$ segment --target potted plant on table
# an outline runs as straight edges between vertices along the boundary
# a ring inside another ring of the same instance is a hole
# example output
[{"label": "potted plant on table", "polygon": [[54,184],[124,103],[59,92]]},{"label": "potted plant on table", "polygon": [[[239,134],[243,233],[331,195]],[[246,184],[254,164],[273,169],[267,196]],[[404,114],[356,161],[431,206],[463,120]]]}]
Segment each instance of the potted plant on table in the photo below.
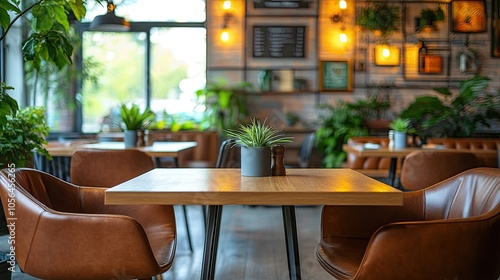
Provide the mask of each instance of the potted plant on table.
[{"label": "potted plant on table", "polygon": [[120,117],[123,123],[125,136],[124,137],[125,147],[128,148],[137,146],[138,132],[142,129],[146,127],[150,124],[155,120],[155,114],[149,109],[145,109],[142,113],[138,104],[131,104],[130,108],[126,104],[122,104],[120,108]]},{"label": "potted plant on table", "polygon": [[271,147],[276,144],[287,143],[292,142],[292,137],[288,137],[281,133],[281,131],[275,129],[270,126],[266,125],[266,120],[260,123],[260,120],[252,119],[250,124],[241,124],[235,129],[229,129],[225,130],[228,137],[235,140],[237,145],[241,146],[241,172],[242,176],[271,176]]},{"label": "potted plant on table", "polygon": [[390,128],[394,130],[394,148],[397,149],[401,149],[406,147],[407,141],[407,134],[409,133],[413,133],[414,131],[415,130],[410,127],[411,123],[410,119],[401,118],[397,118],[392,122],[390,124]]}]

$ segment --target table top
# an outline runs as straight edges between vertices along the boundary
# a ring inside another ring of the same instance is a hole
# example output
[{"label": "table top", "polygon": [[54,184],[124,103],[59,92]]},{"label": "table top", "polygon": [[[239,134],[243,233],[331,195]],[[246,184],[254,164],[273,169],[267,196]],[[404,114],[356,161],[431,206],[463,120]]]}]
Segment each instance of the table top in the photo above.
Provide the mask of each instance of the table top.
[{"label": "table top", "polygon": [[[193,148],[197,146],[197,142],[156,142],[151,146],[147,146],[131,148],[132,149],[136,149],[144,152],[150,156],[155,157],[174,157],[178,156],[178,153],[183,151],[189,149]],[[121,150],[126,148],[124,142],[100,142],[98,143],[94,143],[77,145],[57,146],[50,146],[46,147],[47,151],[53,156],[71,156],[76,150],[89,149]]]},{"label": "table top", "polygon": [[350,169],[287,169],[287,176],[251,177],[241,176],[240,169],[180,168],[173,169],[163,168],[158,168],[105,191],[105,204],[164,204],[187,205],[197,204],[202,205],[402,205],[402,192],[390,186]]},{"label": "table top", "polygon": [[486,150],[474,149],[476,150],[468,149],[449,149],[442,147],[431,146],[424,148],[409,147],[401,149],[379,148],[375,149],[371,148],[366,148],[362,145],[349,145],[345,144],[342,149],[346,152],[352,153],[358,156],[375,157],[404,157],[411,153],[415,151],[430,150],[438,151],[455,152],[470,152],[470,153],[495,156],[498,154],[498,150]]}]

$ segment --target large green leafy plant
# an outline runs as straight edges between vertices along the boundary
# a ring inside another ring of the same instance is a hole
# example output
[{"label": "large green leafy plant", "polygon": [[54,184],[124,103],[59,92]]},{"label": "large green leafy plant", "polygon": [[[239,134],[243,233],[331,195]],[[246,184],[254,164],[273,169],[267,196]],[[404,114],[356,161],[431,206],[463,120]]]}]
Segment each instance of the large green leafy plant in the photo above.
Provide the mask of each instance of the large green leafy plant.
[{"label": "large green leafy plant", "polygon": [[365,28],[371,31],[379,31],[382,38],[383,37],[387,37],[393,32],[398,30],[401,22],[400,9],[398,6],[388,4],[388,2],[374,2],[369,5],[361,10],[356,20],[356,24]]},{"label": "large green leafy plant", "polygon": [[197,98],[199,103],[205,105],[205,111],[202,123],[202,128],[209,129],[214,129],[220,132],[226,129],[233,128],[247,119],[248,115],[246,96],[248,92],[252,87],[251,83],[245,82],[234,85],[229,85],[227,79],[219,78],[208,82],[205,88],[196,91]]},{"label": "large green leafy plant", "polygon": [[489,127],[493,121],[500,120],[500,92],[492,93],[488,92],[490,78],[477,75],[475,77],[459,82],[458,93],[454,93],[450,88],[436,88],[434,89],[438,96],[425,96],[417,97],[413,103],[401,113],[400,117],[411,119],[418,135],[424,138],[429,137],[469,137],[481,125]]},{"label": "large green leafy plant", "polygon": [[316,132],[316,143],[318,150],[323,153],[323,163],[325,167],[340,167],[346,157],[346,153],[343,151],[342,147],[350,137],[368,135],[368,131],[364,126],[364,119],[363,110],[358,109],[358,104],[339,101],[335,106],[328,104],[322,104],[320,114],[321,127]]},{"label": "large green leafy plant", "polygon": [[[28,37],[24,40],[22,49],[25,61],[29,62],[33,68],[39,70],[42,61],[54,64],[60,69],[72,63],[73,46],[67,38],[70,26],[69,15],[73,16],[76,20],[80,20],[84,17],[86,12],[84,0],[40,0],[36,1],[2,0],[0,4],[0,26],[3,30],[0,36],[0,43],[4,40],[15,23],[23,18],[29,23],[30,29]],[[4,91],[13,88],[8,86],[2,81],[0,95],[0,137],[1,141],[0,154],[0,161],[4,164],[14,163],[18,167],[28,165],[34,151],[50,157],[43,146],[49,131],[45,121],[45,108],[30,107],[19,110],[18,103]]]}]

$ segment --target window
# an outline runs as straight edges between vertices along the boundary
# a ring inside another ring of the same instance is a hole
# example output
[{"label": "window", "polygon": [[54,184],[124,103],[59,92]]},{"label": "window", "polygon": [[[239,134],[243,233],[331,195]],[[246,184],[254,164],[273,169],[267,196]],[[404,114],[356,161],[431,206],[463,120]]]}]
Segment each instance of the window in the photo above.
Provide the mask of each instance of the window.
[{"label": "window", "polygon": [[[116,2],[116,14],[129,20],[131,24],[131,32],[100,32],[84,31],[82,41],[82,61],[88,71],[101,73],[96,81],[84,80],[79,98],[81,105],[80,115],[83,133],[118,130],[118,108],[121,103],[138,103],[144,108],[148,106],[160,116],[165,112],[169,114],[179,114],[196,117],[195,91],[204,87],[206,76],[206,31],[204,24],[205,18],[205,0],[186,0],[180,1],[152,0],[130,1],[125,0],[121,3]],[[98,4],[89,8],[86,21],[90,22],[97,15],[104,14],[106,9]]]}]

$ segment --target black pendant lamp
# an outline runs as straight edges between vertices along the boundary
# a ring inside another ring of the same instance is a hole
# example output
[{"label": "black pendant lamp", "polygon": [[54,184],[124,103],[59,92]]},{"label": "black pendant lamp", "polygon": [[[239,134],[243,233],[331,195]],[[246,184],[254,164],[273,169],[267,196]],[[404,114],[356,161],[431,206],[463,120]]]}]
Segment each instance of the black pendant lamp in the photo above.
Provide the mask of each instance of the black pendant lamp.
[{"label": "black pendant lamp", "polygon": [[112,1],[107,1],[107,13],[104,15],[96,16],[90,24],[89,29],[93,31],[123,32],[130,30],[130,24],[127,20],[122,17],[116,16],[114,11],[116,7]]}]

